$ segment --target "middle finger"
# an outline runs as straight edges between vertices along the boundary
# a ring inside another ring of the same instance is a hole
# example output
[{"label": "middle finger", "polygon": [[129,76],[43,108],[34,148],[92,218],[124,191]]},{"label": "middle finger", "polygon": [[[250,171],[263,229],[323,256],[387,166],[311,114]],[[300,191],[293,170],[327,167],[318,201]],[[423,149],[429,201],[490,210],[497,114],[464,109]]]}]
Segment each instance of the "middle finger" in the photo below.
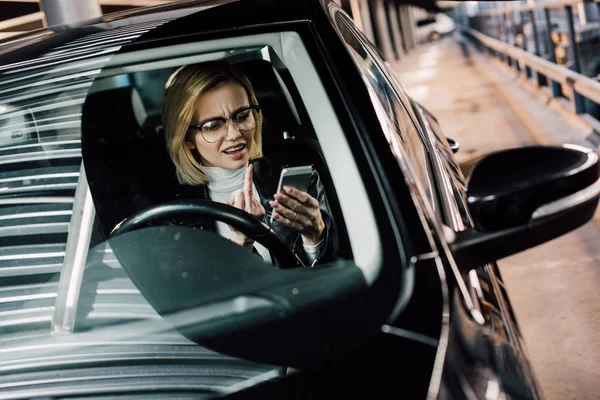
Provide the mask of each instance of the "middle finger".
[{"label": "middle finger", "polygon": [[237,191],[232,194],[232,205],[237,208],[244,210],[245,210],[245,200],[244,193],[241,191]]},{"label": "middle finger", "polygon": [[253,199],[252,206],[252,214],[258,217],[264,217],[266,214],[266,212],[264,208],[260,202],[255,199]]},{"label": "middle finger", "polygon": [[250,212],[252,208],[253,192],[253,167],[251,163],[247,168],[244,183],[244,189],[243,189],[245,200],[245,207],[246,211]]}]

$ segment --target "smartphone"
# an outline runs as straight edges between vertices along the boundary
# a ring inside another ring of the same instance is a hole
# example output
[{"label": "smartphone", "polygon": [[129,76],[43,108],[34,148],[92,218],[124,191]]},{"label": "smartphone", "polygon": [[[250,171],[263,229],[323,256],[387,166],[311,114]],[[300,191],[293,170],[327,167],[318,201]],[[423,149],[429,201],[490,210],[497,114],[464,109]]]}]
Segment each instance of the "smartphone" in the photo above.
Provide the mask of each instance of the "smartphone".
[{"label": "smartphone", "polygon": [[[307,192],[313,172],[313,167],[309,165],[310,166],[303,166],[291,167],[283,168],[281,172],[277,190],[276,194],[277,193],[284,193],[283,186],[290,186],[302,191]],[[273,222],[273,213],[271,216],[271,222]]]}]

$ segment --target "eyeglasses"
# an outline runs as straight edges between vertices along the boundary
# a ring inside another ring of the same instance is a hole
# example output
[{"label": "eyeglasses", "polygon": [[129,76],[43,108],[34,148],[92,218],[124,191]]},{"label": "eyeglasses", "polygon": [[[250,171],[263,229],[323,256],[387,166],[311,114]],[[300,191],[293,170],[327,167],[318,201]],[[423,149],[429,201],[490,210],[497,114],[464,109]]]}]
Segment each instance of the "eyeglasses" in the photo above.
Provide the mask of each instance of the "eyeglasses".
[{"label": "eyeglasses", "polygon": [[260,106],[256,105],[252,105],[238,110],[227,118],[220,117],[201,122],[195,125],[189,125],[189,129],[195,129],[199,130],[204,140],[209,143],[214,143],[226,137],[228,132],[227,127],[227,121],[232,120],[237,129],[241,131],[250,131],[256,128],[257,122],[257,117],[260,112]]}]

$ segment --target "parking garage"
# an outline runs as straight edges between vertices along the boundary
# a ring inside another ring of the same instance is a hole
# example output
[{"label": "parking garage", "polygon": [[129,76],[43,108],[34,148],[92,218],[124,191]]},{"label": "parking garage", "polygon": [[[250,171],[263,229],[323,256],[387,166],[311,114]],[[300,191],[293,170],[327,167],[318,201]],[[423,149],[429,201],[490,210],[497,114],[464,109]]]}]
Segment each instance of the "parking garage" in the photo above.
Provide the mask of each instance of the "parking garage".
[{"label": "parking garage", "polygon": [[[455,156],[466,176],[480,158],[492,152],[513,147],[570,143],[596,149],[600,141],[600,3],[572,1],[465,2],[405,3],[388,0],[339,0],[339,4],[383,55],[410,96],[436,116],[446,136],[458,143]],[[547,244],[499,261],[498,265],[510,294],[534,368],[547,399],[592,399],[597,397],[600,380],[600,341],[595,333],[600,329],[599,308],[596,298],[596,282],[600,281],[599,216],[597,211],[594,218],[582,228]],[[41,1],[0,1],[0,53],[19,41],[24,33],[36,29],[59,26],[63,29],[99,18],[104,14],[145,6],[160,5],[169,1],[122,1]],[[13,138],[21,132],[10,132]]]}]

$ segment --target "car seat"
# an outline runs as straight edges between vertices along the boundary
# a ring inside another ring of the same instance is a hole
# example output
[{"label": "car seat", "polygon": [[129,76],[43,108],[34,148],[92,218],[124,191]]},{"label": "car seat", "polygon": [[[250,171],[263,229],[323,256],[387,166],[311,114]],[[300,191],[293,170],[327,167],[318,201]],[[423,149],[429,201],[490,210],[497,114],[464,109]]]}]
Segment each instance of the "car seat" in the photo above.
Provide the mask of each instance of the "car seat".
[{"label": "car seat", "polygon": [[111,232],[115,225],[135,212],[149,206],[174,199],[174,195],[179,189],[174,168],[167,151],[164,135],[144,125],[145,115],[136,89],[130,86],[89,93],[84,105],[82,116],[82,152],[86,174],[100,224],[105,235]]},{"label": "car seat", "polygon": [[331,182],[326,164],[307,113],[300,100],[300,96],[290,76],[285,83],[282,75],[285,71],[278,72],[271,63],[265,60],[249,60],[235,65],[248,77],[252,84],[263,114],[263,153],[281,166],[292,166],[312,164],[326,182]]}]

